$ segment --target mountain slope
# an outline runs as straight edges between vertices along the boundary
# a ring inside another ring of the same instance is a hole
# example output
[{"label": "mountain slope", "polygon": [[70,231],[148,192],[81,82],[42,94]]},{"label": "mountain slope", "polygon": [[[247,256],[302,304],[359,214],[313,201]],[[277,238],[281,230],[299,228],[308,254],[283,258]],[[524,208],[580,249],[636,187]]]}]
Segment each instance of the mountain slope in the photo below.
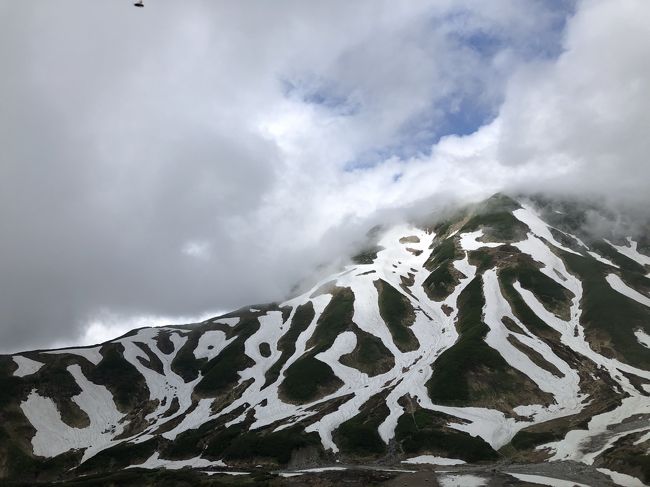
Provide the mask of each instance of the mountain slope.
[{"label": "mountain slope", "polygon": [[247,308],[197,324],[136,330],[116,340],[94,347],[28,352],[0,358],[0,476],[47,479],[127,468],[238,465],[242,466],[374,461],[393,462],[422,454],[473,462],[507,459],[523,462],[573,460],[650,480],[650,261],[642,241],[597,239],[579,232],[580,209],[544,206],[539,211],[498,194],[483,203],[463,209],[447,220],[429,225],[401,225],[383,231],[376,247],[339,273],[322,280],[305,293],[283,303]]}]

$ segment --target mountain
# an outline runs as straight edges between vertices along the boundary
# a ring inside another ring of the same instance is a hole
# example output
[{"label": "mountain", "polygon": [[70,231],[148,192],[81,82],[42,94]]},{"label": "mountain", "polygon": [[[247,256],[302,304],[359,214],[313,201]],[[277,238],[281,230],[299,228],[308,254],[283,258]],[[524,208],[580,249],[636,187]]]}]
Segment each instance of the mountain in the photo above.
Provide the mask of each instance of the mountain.
[{"label": "mountain", "polygon": [[77,478],[75,485],[96,485],[118,474],[126,486],[136,473],[145,479],[148,469],[193,467],[192,471],[257,468],[259,482],[274,482],[273,469],[342,465],[396,465],[403,461],[454,464],[517,465],[586,465],[594,476],[593,485],[650,483],[650,242],[646,228],[632,237],[594,235],[585,229],[592,207],[537,198],[527,202],[499,195],[421,224],[406,224],[376,231],[377,241],[355,257],[355,262],[289,301],[246,308],[196,324],[135,330],[115,340],[92,347],[32,351],[0,357],[0,476],[8,485]]}]

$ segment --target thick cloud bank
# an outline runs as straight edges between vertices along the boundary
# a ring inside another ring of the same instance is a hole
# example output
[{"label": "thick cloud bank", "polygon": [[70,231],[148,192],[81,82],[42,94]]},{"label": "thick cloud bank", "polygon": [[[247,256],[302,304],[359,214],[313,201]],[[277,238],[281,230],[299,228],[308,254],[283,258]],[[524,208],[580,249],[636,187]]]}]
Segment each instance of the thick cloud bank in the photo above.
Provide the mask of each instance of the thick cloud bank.
[{"label": "thick cloud bank", "polygon": [[63,0],[56,2],[0,2],[0,148],[0,348],[5,351],[77,341],[94,341],[162,317],[194,316],[251,303],[282,298],[315,267],[347,253],[372,224],[414,208],[421,210],[452,200],[473,200],[502,189],[547,190],[564,194],[598,196],[637,206],[650,204],[647,126],[650,118],[650,5],[644,0],[573,2],[514,1],[310,2],[232,2],[149,0],[144,9],[134,9],[128,1],[95,2]]}]

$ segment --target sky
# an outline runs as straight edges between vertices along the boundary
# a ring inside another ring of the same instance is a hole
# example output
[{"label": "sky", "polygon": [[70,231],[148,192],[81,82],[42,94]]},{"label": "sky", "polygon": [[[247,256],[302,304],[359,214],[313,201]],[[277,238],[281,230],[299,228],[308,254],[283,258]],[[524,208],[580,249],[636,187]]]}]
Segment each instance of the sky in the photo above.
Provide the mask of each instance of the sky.
[{"label": "sky", "polygon": [[646,209],[650,203],[650,136],[650,3],[645,0],[437,0],[277,1],[147,0],[142,10],[126,0],[69,0],[24,2],[0,0],[0,352],[101,342],[137,326],[192,322],[249,304],[281,300],[319,271],[342,264],[373,225],[456,202],[475,201],[498,191],[543,191],[558,195],[595,198],[615,204]]}]

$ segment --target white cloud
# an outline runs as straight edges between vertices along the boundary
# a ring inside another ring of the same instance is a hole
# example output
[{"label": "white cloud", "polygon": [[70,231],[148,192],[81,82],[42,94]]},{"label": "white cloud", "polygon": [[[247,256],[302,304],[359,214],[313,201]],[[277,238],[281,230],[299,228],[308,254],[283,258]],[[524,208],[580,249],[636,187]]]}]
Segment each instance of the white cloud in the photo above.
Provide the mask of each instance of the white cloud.
[{"label": "white cloud", "polygon": [[105,310],[98,313],[88,321],[81,334],[77,336],[58,340],[49,345],[53,348],[61,348],[73,346],[89,346],[103,343],[121,336],[136,328],[147,327],[157,327],[184,324],[199,323],[211,317],[227,313],[223,311],[215,311],[192,316],[169,316],[165,317],[152,315],[134,316],[120,316]]},{"label": "white cloud", "polygon": [[567,31],[564,52],[556,61],[522,67],[512,80],[500,116],[503,126],[498,159],[512,166],[524,164],[543,170],[554,188],[560,192],[586,194],[647,206],[650,202],[648,183],[650,179],[650,140],[647,136],[647,128],[650,124],[650,66],[647,62],[650,52],[650,5],[642,0],[618,2],[597,0],[582,2]]},{"label": "white cloud", "polygon": [[[92,336],[117,332],[120,324],[96,325],[93,317],[105,308],[128,328],[130,316],[182,316],[281,298],[315,266],[347,252],[372,224],[407,208],[449,199],[478,198],[507,187],[522,187],[604,192],[611,188],[646,202],[648,101],[648,8],[644,2],[582,2],[563,33],[568,2],[500,1],[329,2],[324,4],[288,0],[251,6],[246,2],[149,2],[145,9],[134,9],[126,2],[89,3],[84,0],[65,0],[55,4],[1,3],[0,57],[4,76],[0,80],[0,141],[4,154],[0,169],[0,267],[0,342],[8,349],[47,345],[60,336],[76,339],[92,327]],[[450,123],[449,111],[467,110],[496,117],[471,135],[438,137],[462,129]]]}]

